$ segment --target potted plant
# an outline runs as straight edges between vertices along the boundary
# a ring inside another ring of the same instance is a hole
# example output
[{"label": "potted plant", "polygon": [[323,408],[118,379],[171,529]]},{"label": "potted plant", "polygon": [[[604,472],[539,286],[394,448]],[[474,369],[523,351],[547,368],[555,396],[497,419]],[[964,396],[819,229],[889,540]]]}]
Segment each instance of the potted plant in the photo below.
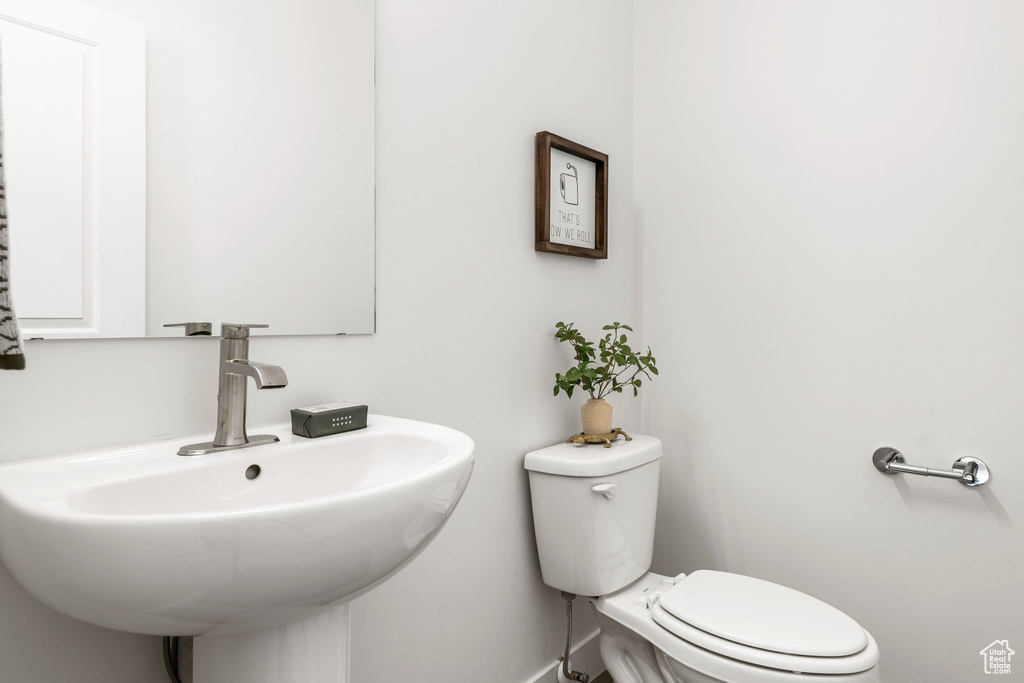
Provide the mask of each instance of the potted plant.
[{"label": "potted plant", "polygon": [[656,360],[648,347],[646,354],[640,354],[630,348],[625,331],[633,332],[630,326],[616,322],[602,327],[607,333],[598,343],[596,348],[570,323],[557,322],[555,336],[561,342],[567,342],[573,347],[574,363],[564,374],[556,372],[554,390],[555,397],[563,390],[570,399],[577,386],[587,392],[590,397],[580,410],[584,435],[609,434],[612,430],[612,408],[604,398],[611,393],[621,393],[625,387],[631,387],[635,397],[642,384],[641,376],[652,379],[651,375],[658,375]]}]

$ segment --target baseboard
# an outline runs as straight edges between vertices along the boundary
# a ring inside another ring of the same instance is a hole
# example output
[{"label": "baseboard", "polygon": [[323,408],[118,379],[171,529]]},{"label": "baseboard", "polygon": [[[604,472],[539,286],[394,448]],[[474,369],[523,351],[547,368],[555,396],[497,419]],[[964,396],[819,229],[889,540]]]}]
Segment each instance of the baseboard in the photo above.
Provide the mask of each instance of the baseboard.
[{"label": "baseboard", "polygon": [[[584,672],[589,674],[593,682],[604,669],[599,650],[599,629],[595,629],[593,633],[577,642],[571,651],[570,660],[573,670]],[[556,670],[561,666],[561,662],[557,660],[530,679],[525,683],[556,683]]]}]

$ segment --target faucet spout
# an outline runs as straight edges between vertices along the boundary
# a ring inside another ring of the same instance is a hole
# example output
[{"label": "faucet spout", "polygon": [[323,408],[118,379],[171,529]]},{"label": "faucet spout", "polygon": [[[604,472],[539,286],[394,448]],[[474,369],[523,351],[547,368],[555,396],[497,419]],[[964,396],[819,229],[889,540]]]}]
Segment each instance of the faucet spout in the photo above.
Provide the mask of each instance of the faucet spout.
[{"label": "faucet spout", "polygon": [[248,357],[249,345],[249,327],[266,327],[266,325],[248,325],[223,323],[220,353],[217,423],[216,431],[212,441],[184,446],[178,451],[179,455],[198,455],[277,442],[279,437],[272,435],[257,435],[250,438],[245,431],[247,378],[252,377],[258,389],[284,388],[288,382],[286,374],[280,366],[250,361]]},{"label": "faucet spout", "polygon": [[286,374],[281,367],[269,364],[255,362],[243,359],[232,359],[222,362],[222,371],[226,373],[251,377],[255,382],[257,389],[272,389],[285,387],[288,383]]}]

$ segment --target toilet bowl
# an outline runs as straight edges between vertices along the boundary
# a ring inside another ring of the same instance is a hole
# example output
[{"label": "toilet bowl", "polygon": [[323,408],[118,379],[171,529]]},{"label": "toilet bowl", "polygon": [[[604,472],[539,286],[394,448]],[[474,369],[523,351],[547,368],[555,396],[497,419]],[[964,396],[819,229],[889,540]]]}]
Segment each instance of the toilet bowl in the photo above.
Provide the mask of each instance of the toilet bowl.
[{"label": "toilet bowl", "polygon": [[539,555],[544,583],[560,590],[589,597],[599,619],[601,660],[617,683],[878,683],[878,647],[871,635],[848,616],[821,600],[777,584],[738,574],[707,570],[671,577],[650,573],[662,444],[654,437],[638,435],[628,442],[615,441],[609,449],[562,444],[532,452],[526,456]]}]

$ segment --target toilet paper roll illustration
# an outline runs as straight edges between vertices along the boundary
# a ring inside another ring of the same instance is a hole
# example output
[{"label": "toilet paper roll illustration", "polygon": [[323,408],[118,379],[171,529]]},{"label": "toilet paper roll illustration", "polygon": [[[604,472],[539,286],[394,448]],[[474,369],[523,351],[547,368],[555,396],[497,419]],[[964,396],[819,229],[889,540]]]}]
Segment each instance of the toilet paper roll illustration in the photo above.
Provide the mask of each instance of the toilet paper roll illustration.
[{"label": "toilet paper roll illustration", "polygon": [[567,168],[571,170],[571,174],[567,173],[561,173],[560,178],[560,192],[562,197],[566,204],[573,205],[578,205],[578,186],[577,169],[570,163],[566,163]]}]

